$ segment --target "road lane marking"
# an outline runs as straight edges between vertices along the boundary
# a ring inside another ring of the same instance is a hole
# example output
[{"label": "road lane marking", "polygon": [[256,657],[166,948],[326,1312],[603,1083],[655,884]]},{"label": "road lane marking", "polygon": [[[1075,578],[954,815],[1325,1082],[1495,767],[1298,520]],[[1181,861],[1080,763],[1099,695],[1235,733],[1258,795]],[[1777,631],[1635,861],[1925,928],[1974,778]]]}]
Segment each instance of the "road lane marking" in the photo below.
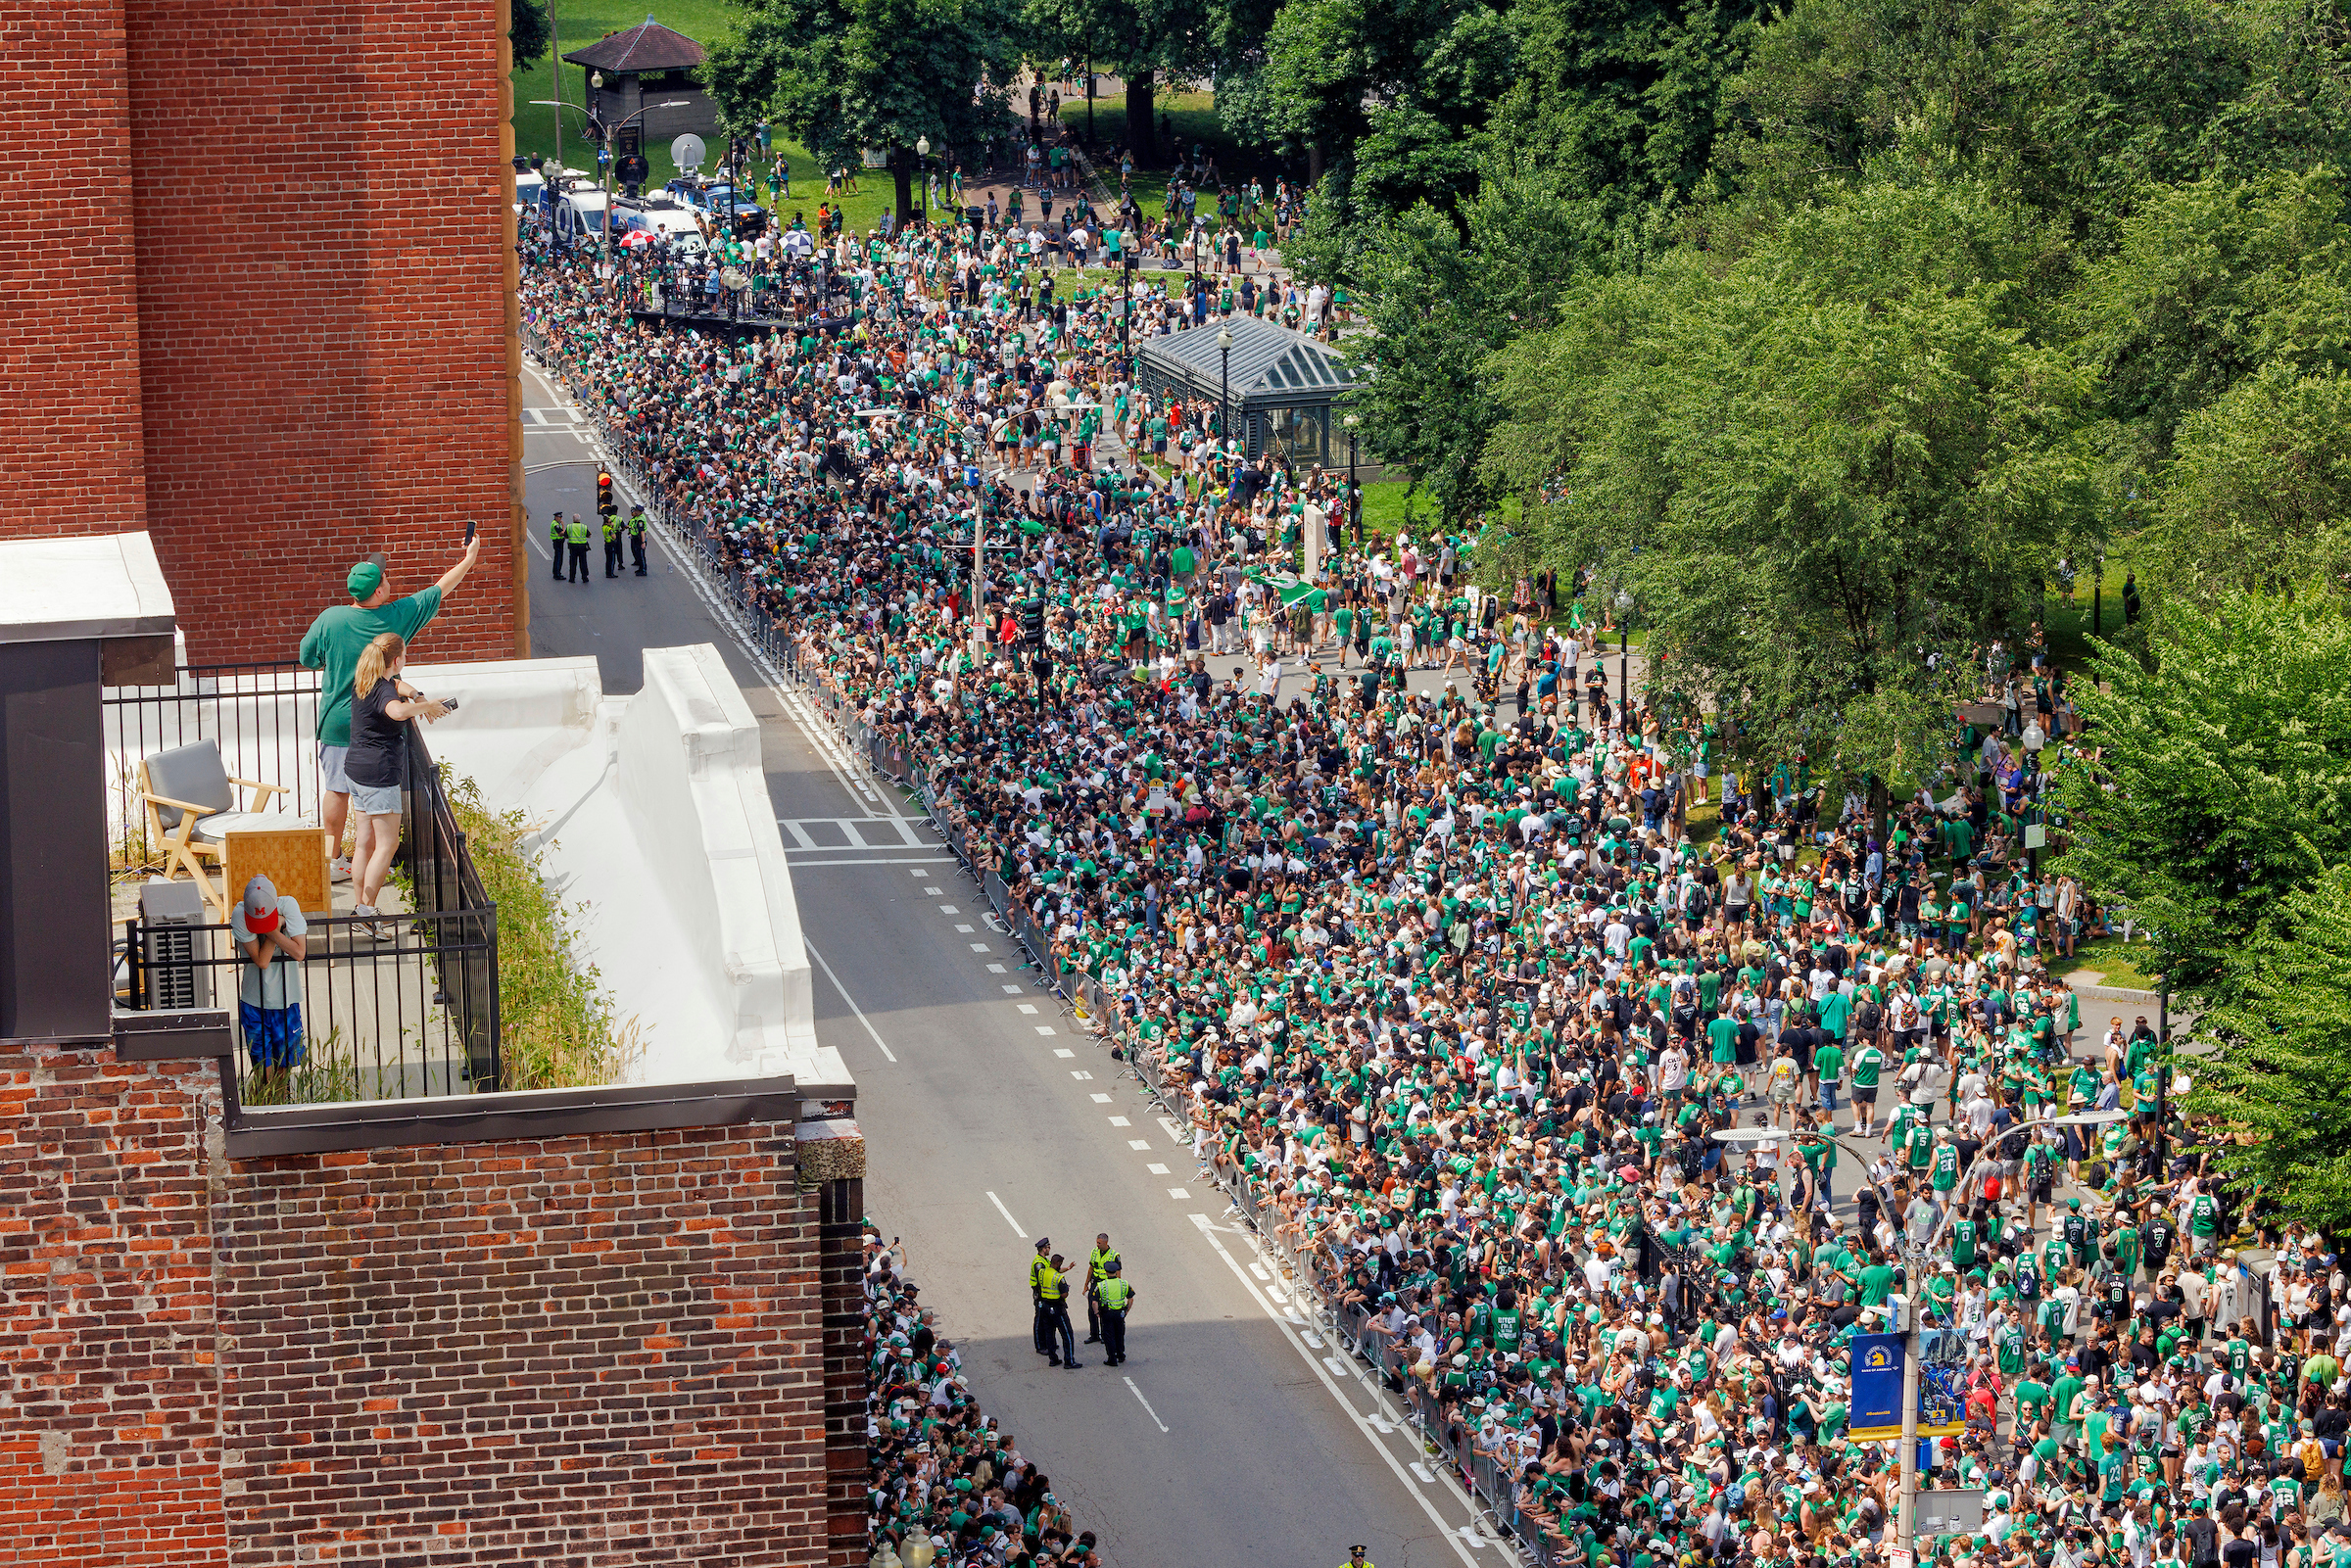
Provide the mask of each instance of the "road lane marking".
[{"label": "road lane marking", "polygon": [[1140,1152],[1148,1152],[1151,1147],[1146,1140],[1138,1139],[1130,1139],[1128,1144],[1130,1150]]},{"label": "road lane marking", "polygon": [[1173,1187],[1167,1190],[1172,1200],[1188,1201],[1190,1197],[1188,1189],[1180,1187]]},{"label": "road lane marking", "polygon": [[1146,1412],[1164,1434],[1171,1430],[1165,1422],[1160,1419],[1131,1377],[1127,1377],[1123,1379],[1128,1388],[1132,1391]]},{"label": "road lane marking", "polygon": [[987,943],[980,942],[970,943],[971,950],[976,953],[985,953],[991,950]]},{"label": "road lane marking", "polygon": [[1018,1010],[1022,1015],[1032,1016],[1036,1014],[1037,1010],[1034,1004],[1023,1003],[1018,1006]]},{"label": "road lane marking", "polygon": [[1098,1104],[1108,1104],[1113,1102],[1113,1098],[1110,1094],[1097,1092],[1090,1095],[1091,1102]]},{"label": "road lane marking", "polygon": [[1036,1033],[1040,1036],[1051,1036],[1057,1034],[1056,1026],[1039,1024],[1034,1026]]},{"label": "road lane marking", "polygon": [[951,904],[940,904],[937,911],[943,915],[952,916],[960,913],[959,907]]},{"label": "road lane marking", "polygon": [[954,928],[958,933],[969,934],[973,932],[975,927],[968,924],[957,924]]},{"label": "road lane marking", "polygon": [[1170,1167],[1161,1164],[1152,1164],[1147,1165],[1147,1173],[1158,1176],[1165,1176],[1171,1173]]},{"label": "road lane marking", "polygon": [[1074,1050],[1067,1048],[1056,1048],[1052,1054],[1058,1059],[1069,1059],[1074,1058],[1076,1054]]},{"label": "road lane marking", "polygon": [[[990,963],[984,967],[988,973],[1000,974],[1007,973],[1006,967],[999,963]],[[1017,989],[1016,987],[1007,987],[1008,990]]]},{"label": "road lane marking", "polygon": [[1110,1123],[1113,1127],[1124,1128],[1131,1126],[1130,1118],[1123,1116],[1113,1116],[1108,1118]]},{"label": "road lane marking", "polygon": [[829,964],[814,947],[804,943],[804,948],[821,968],[887,1060],[893,1064],[898,1061],[855,1002]]},{"label": "road lane marking", "polygon": [[985,1195],[1015,1231],[1017,1236],[1024,1240],[1029,1239],[1029,1234],[1018,1223],[996,1193],[989,1191]]},{"label": "road lane marking", "polygon": [[[1402,1484],[1408,1480],[1408,1472],[1387,1444],[1370,1428],[1369,1419],[1342,1390],[1317,1355],[1298,1340],[1299,1330],[1266,1300],[1236,1258],[1219,1238],[1207,1213],[1193,1212],[1189,1218],[1215,1252],[1222,1258],[1242,1287],[1275,1324],[1278,1330],[1321,1382]],[[1406,1488],[1468,1568],[1477,1568],[1479,1561],[1468,1543],[1451,1527],[1424,1494],[1410,1486]]]}]

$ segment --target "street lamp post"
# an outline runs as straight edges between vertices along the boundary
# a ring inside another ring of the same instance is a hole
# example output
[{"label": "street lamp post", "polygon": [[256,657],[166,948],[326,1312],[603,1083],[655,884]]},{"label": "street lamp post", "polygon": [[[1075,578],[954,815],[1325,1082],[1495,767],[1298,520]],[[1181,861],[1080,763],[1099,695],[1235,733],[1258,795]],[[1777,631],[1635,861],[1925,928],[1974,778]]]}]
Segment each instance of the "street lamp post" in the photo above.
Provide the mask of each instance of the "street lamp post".
[{"label": "street lamp post", "polygon": [[[627,125],[651,110],[689,107],[688,101],[676,100],[657,104],[645,105],[619,121],[603,129],[604,144],[599,146],[599,189],[605,199],[601,226],[601,248],[608,260],[610,250],[611,197],[606,175],[611,166],[608,151],[609,142]],[[591,126],[599,122],[595,113],[591,108],[558,99],[530,101],[536,106],[568,108],[581,112]],[[589,78],[589,86],[600,91],[603,83],[601,72],[597,71]],[[558,152],[554,175],[560,180],[562,167]],[[560,113],[555,119],[559,128]]]},{"label": "street lamp post", "polygon": [[1344,415],[1342,423],[1347,433],[1349,445],[1349,459],[1348,521],[1360,548],[1363,542],[1362,512],[1358,475],[1358,432],[1361,416],[1351,411]]},{"label": "street lamp post", "polygon": [[1122,359],[1126,362],[1128,380],[1132,381],[1133,366],[1129,328],[1135,262],[1131,232],[1122,228],[1121,245],[1123,267],[1123,295],[1121,320],[1121,340]]},{"label": "street lamp post", "polygon": [[922,187],[922,222],[927,229],[929,224],[928,202],[929,193],[928,178],[928,162],[932,146],[926,134],[919,137],[916,146],[919,161],[918,173]]},{"label": "street lamp post", "polygon": [[1624,710],[1629,702],[1629,625],[1630,605],[1628,596],[1619,594],[1620,625],[1620,673],[1618,722],[1620,729],[1624,723]]},{"label": "street lamp post", "polygon": [[[600,249],[606,263],[610,261],[611,196],[607,175],[611,165],[610,148],[613,129],[603,129],[597,137],[597,154],[599,188],[602,199],[601,229]],[[600,94],[604,79],[600,70],[591,73],[588,84],[593,91]],[[587,111],[587,119],[593,133],[600,128],[600,117],[594,108]]]},{"label": "street lamp post", "polygon": [[1220,445],[1229,440],[1230,430],[1229,390],[1229,356],[1234,341],[1229,325],[1221,326],[1217,341],[1221,352]]}]

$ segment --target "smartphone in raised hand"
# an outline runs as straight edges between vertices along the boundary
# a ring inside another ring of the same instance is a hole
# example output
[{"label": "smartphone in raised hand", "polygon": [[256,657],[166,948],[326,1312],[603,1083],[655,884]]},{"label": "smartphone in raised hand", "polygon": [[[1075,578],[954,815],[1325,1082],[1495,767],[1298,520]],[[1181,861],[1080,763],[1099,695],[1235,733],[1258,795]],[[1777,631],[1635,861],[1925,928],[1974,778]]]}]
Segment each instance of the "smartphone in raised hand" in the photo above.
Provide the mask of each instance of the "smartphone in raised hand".
[{"label": "smartphone in raised hand", "polygon": [[463,544],[469,547],[475,539],[477,526],[475,521],[469,519],[466,523]]}]

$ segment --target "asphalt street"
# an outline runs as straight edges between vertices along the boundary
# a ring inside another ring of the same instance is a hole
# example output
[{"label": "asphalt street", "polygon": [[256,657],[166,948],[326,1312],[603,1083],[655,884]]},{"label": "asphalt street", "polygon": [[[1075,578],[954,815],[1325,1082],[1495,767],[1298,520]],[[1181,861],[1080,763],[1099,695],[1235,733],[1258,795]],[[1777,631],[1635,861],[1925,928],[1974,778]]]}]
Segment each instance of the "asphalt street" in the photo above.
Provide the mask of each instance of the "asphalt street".
[{"label": "asphalt street", "polygon": [[[588,584],[553,583],[545,541],[550,510],[594,509],[595,449],[548,381],[526,372],[526,463],[533,546],[532,645],[537,656],[596,654],[607,693],[638,689],[643,648],[709,641],[721,647],[764,729],[767,773],[816,970],[816,1031],[855,1072],[869,1154],[867,1211],[886,1235],[902,1238],[912,1272],[961,1354],[977,1395],[1121,1568],[1211,1561],[1310,1568],[1340,1562],[1357,1541],[1385,1568],[1507,1562],[1515,1553],[1480,1534],[1457,1486],[1427,1468],[1392,1402],[1316,1336],[1212,1184],[1198,1179],[1180,1128],[1156,1117],[1138,1082],[1080,1029],[1022,963],[1016,942],[992,927],[978,887],[897,799],[836,756],[797,698],[769,687],[716,618],[682,561],[655,547],[649,578],[603,579],[599,545]],[[1054,1370],[1032,1349],[1026,1274],[1034,1237],[1079,1259],[1108,1230],[1136,1291],[1127,1365],[1110,1369],[1090,1345],[1078,1371]]]}]

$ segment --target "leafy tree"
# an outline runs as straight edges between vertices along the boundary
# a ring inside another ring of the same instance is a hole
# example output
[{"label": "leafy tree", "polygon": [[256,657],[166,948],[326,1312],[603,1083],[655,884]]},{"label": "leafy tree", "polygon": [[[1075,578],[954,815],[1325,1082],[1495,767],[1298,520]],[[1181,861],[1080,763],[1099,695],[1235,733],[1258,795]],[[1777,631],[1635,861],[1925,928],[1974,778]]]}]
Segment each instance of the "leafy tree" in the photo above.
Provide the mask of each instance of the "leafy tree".
[{"label": "leafy tree", "polygon": [[734,29],[708,50],[703,78],[730,124],[745,125],[767,116],[826,163],[851,162],[866,148],[888,149],[895,179],[897,217],[904,222],[913,216],[914,148],[926,136],[937,148],[978,143],[1002,133],[1007,105],[998,83],[1009,79],[1019,57],[1014,19],[983,0],[748,0]]},{"label": "leafy tree", "polygon": [[1125,80],[1128,145],[1141,163],[1157,160],[1156,101],[1163,80],[1183,79],[1213,65],[1211,46],[1212,14],[1205,0],[1029,0],[1026,17],[1034,44],[1046,52],[1072,55],[1107,68]]},{"label": "leafy tree", "polygon": [[2218,1056],[2195,1068],[2199,1080],[2187,1101],[2188,1109],[2252,1134],[2219,1148],[2219,1165],[2238,1181],[2260,1183],[2285,1212],[2334,1234],[2351,1224],[2351,1099],[2341,1089],[2351,1071],[2351,871],[2338,866],[2315,882],[2286,895],[2277,911],[2278,931],[2257,933],[2230,958],[2228,989],[2237,1000],[2199,1019],[2196,1033],[2222,1044]]},{"label": "leafy tree", "polygon": [[2148,663],[2109,645],[2094,659],[2091,682],[2076,683],[2079,706],[2100,747],[2098,768],[2062,773],[2057,782],[2069,841],[2059,865],[2098,897],[2118,903],[2154,935],[2158,969],[2180,994],[2231,1005],[2245,1001],[2244,978],[2230,969],[2234,954],[2281,933],[2287,897],[2351,859],[2351,621],[2326,606],[2231,593],[2204,611],[2171,616]]},{"label": "leafy tree", "polygon": [[2276,592],[2302,590],[2337,596],[2351,589],[2351,378],[2338,371],[2299,376],[2289,363],[2276,360],[2185,418],[2158,503],[2154,527],[2141,539],[2160,611],[2177,603],[2183,614],[2230,589]]},{"label": "leafy tree", "polygon": [[1832,776],[1877,783],[1915,778],[1935,761],[1982,640],[2019,632],[2038,609],[2039,574],[2096,520],[2082,426],[2091,384],[2058,353],[2024,341],[1995,283],[2037,250],[2037,231],[1989,188],[1962,186],[1905,191],[1871,189],[1791,218],[1776,235],[1719,273],[1698,250],[1679,251],[1635,278],[1587,279],[1572,290],[1556,331],[1520,340],[1497,358],[1502,423],[1488,471],[1500,487],[1536,501],[1546,558],[1563,574],[1591,565],[1632,594],[1648,630],[1655,694],[1692,712],[1708,705],[1731,720],[1757,758],[1806,756]]},{"label": "leafy tree", "polygon": [[509,38],[514,70],[528,70],[548,54],[551,42],[551,28],[545,0],[509,0]]},{"label": "leafy tree", "polygon": [[1621,216],[1653,203],[1676,204],[1694,191],[1707,169],[1715,144],[1723,83],[1747,62],[1764,7],[1750,0],[1521,0],[1509,13],[1520,66],[1511,91],[1497,103],[1492,123],[1497,144],[1557,172],[1566,189],[1605,200]]},{"label": "leafy tree", "polygon": [[2099,371],[2113,412],[2129,429],[2129,460],[2147,473],[2167,459],[2178,424],[2265,363],[2281,357],[2300,367],[2351,366],[2351,243],[2338,177],[2320,171],[2235,182],[2212,176],[2186,185],[2145,189],[2135,211],[2117,225],[2114,245],[2089,262],[2064,308],[2060,328],[2077,342],[2083,361]]},{"label": "leafy tree", "polygon": [[1367,280],[1372,331],[1351,340],[1359,364],[1368,375],[1349,404],[1363,418],[1362,438],[1383,460],[1401,468],[1435,501],[1446,524],[1457,526],[1495,499],[1478,458],[1497,412],[1482,356],[1527,327],[1548,327],[1558,319],[1555,303],[1577,270],[1604,263],[1607,225],[1591,203],[1569,199],[1551,176],[1511,174],[1489,182],[1456,220],[1423,201],[1382,228],[1350,269]]}]

